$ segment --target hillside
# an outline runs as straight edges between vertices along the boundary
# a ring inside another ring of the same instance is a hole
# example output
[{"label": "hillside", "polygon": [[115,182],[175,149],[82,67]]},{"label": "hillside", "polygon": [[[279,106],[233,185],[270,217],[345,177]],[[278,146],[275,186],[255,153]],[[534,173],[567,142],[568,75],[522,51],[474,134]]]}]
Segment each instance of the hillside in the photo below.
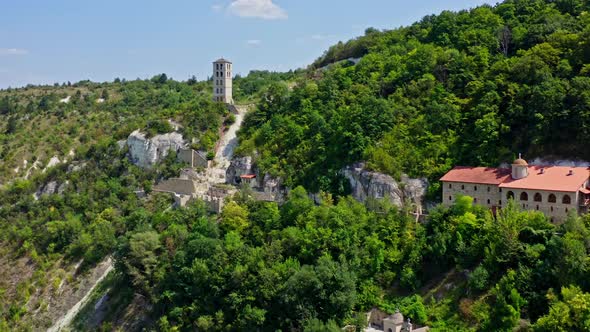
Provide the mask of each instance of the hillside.
[{"label": "hillside", "polygon": [[[234,79],[236,102],[249,105],[239,136],[238,156],[249,156],[264,178],[280,179],[288,193],[283,201],[260,200],[244,182],[226,201],[221,213],[213,213],[200,199],[182,207],[174,206],[171,195],[151,191],[159,180],[178,177],[183,164],[171,153],[149,168],[138,168],[120,141],[139,128],[149,136],[170,132],[175,125],[194,148],[211,153],[228,123],[239,123],[226,106],[211,102],[211,81],[176,82],[162,74],[146,80],[37,86],[0,91],[0,184],[0,330],[45,330],[71,318],[71,330],[178,331],[341,331],[344,326],[360,332],[367,324],[367,312],[378,309],[390,314],[398,309],[417,326],[429,326],[432,331],[578,331],[590,329],[590,216],[570,215],[562,225],[554,225],[539,211],[522,211],[511,201],[497,216],[464,195],[450,207],[432,206],[422,223],[408,206],[377,199],[360,202],[348,195],[351,186],[340,170],[362,160],[372,169],[401,179],[402,174],[429,178],[429,200],[436,201],[440,191],[437,178],[455,164],[494,165],[512,159],[515,154],[590,159],[586,146],[590,117],[590,4],[579,0],[509,0],[495,6],[429,16],[412,25],[388,31],[367,30],[365,36],[333,46],[308,69],[285,73],[255,72]],[[38,194],[51,183],[57,190]],[[61,160],[48,166],[53,155]]]},{"label": "hillside", "polygon": [[[149,80],[126,81],[117,79],[110,83],[81,82],[50,86],[30,86],[0,91],[0,133],[2,162],[0,166],[0,234],[0,331],[11,329],[47,328],[90,288],[90,283],[97,278],[97,266],[103,266],[107,257],[113,254],[119,239],[133,228],[126,220],[133,213],[144,213],[149,217],[170,207],[171,197],[152,195],[147,200],[137,196],[137,192],[149,192],[157,180],[177,175],[181,165],[172,154],[152,169],[140,169],[129,160],[126,148],[122,149],[118,141],[124,141],[136,129],[142,130],[148,137],[172,131],[176,127],[193,148],[212,152],[224,123],[232,118],[226,106],[212,102],[210,82],[174,81],[161,74]],[[276,74],[268,72],[254,72],[251,77],[236,78],[236,89],[240,94],[242,85],[248,93],[248,102],[255,100],[258,92],[271,81],[290,77],[294,74]]]},{"label": "hillside", "polygon": [[[365,159],[372,168],[397,177],[403,172],[413,176],[425,176],[435,183],[453,165],[496,165],[513,160],[520,153],[530,159],[549,156],[588,160],[590,155],[585,143],[589,140],[590,78],[590,19],[588,3],[583,1],[508,0],[494,7],[484,6],[455,13],[447,12],[427,17],[407,27],[384,31],[367,28],[366,35],[332,47],[310,67],[308,79],[302,80],[292,92],[280,84],[269,89],[257,112],[248,117],[242,136],[242,153],[256,155],[258,165],[266,171],[283,176],[290,186],[302,185],[313,191],[323,190],[335,193],[347,193],[337,172],[344,166]],[[361,57],[357,63],[342,60]],[[432,187],[432,198],[436,197],[437,187]]]}]

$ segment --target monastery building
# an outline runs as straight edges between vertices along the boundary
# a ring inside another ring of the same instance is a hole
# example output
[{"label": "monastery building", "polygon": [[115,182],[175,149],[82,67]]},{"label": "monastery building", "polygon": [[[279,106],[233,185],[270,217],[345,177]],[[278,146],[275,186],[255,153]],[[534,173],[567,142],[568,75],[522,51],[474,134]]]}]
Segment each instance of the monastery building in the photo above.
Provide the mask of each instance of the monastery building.
[{"label": "monastery building", "polygon": [[525,159],[520,158],[514,161],[511,168],[466,167],[460,166],[454,168],[441,178],[443,189],[443,204],[448,206],[453,204],[457,196],[462,195],[473,197],[474,203],[488,207],[494,211],[507,205],[508,201],[512,199],[525,210],[535,210],[543,212],[554,222],[563,222],[570,211],[574,211],[578,214],[587,213],[590,202],[589,178],[590,174],[588,167],[542,166],[529,166]]}]

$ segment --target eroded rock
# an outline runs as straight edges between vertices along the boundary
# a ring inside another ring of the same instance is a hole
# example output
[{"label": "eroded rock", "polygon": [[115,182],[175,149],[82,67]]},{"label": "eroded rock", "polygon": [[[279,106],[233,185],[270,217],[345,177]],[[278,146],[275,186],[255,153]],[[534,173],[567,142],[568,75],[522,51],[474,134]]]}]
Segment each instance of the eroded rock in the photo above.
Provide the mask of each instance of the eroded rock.
[{"label": "eroded rock", "polygon": [[419,179],[412,179],[403,174],[399,182],[392,177],[383,173],[373,172],[366,169],[364,163],[358,163],[347,167],[342,170],[342,174],[349,180],[352,191],[352,196],[359,201],[365,202],[369,199],[386,199],[395,205],[400,207],[406,204],[414,204],[417,210],[422,210],[423,202],[428,186],[428,182],[425,178]]},{"label": "eroded rock", "polygon": [[129,148],[130,160],[136,165],[140,167],[149,169],[155,164],[164,159],[168,155],[170,151],[178,151],[181,149],[186,148],[187,144],[180,133],[174,132],[165,134],[157,135],[151,138],[147,138],[146,135],[138,130],[136,130],[127,138],[127,145]]}]

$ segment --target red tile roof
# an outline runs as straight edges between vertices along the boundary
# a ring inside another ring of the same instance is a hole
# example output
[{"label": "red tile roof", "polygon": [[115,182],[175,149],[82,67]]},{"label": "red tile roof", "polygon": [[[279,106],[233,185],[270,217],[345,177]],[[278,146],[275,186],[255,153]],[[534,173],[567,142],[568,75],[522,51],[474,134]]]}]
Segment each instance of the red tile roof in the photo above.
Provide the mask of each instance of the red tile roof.
[{"label": "red tile roof", "polygon": [[442,177],[440,180],[444,182],[456,182],[499,185],[499,187],[504,188],[522,189],[552,191],[571,192],[576,192],[580,190],[584,183],[590,177],[590,168],[586,167],[544,166],[528,166],[528,176],[522,179],[516,180],[512,179],[511,174],[511,169],[503,168],[469,167],[457,166]]},{"label": "red tile roof", "polygon": [[510,178],[501,184],[500,187],[505,188],[525,189],[570,192],[577,192],[588,178],[590,174],[590,168],[586,167],[547,166],[528,166],[528,176],[522,179],[516,180]]},{"label": "red tile roof", "polygon": [[506,168],[473,167],[457,166],[451,170],[440,179],[441,181],[450,182],[457,182],[498,185],[502,183],[508,178],[510,178],[511,170]]}]

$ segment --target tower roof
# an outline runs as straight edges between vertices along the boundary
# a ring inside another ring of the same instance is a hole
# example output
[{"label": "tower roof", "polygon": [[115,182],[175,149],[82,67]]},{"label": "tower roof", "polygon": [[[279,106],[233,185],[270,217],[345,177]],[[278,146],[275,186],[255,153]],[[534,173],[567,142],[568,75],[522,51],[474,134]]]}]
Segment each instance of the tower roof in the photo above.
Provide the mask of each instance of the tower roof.
[{"label": "tower roof", "polygon": [[523,159],[521,154],[519,153],[518,159],[516,159],[513,163],[513,165],[517,165],[528,166],[528,163]]},{"label": "tower roof", "polygon": [[213,63],[229,63],[231,64],[232,62],[223,58],[221,58],[217,60]]}]

